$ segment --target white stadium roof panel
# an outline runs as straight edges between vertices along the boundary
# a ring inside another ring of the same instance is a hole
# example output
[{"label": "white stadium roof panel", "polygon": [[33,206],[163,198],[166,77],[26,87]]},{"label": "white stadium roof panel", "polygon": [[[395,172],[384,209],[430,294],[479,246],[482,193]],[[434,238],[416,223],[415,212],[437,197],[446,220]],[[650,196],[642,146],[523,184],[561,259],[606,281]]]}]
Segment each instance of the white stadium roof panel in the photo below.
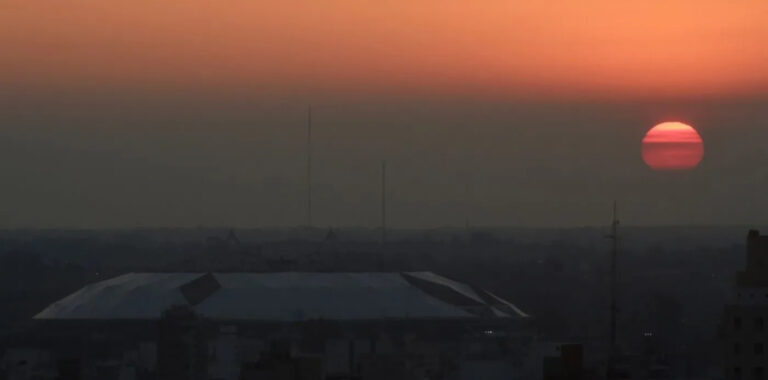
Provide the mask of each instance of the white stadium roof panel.
[{"label": "white stadium roof panel", "polygon": [[[487,304],[471,287],[428,272],[404,273],[314,273],[287,272],[277,273],[131,273],[89,285],[51,305],[34,317],[40,320],[116,319],[159,319],[163,312],[174,306],[189,305],[203,317],[222,320],[281,321],[297,321],[317,319],[336,320],[417,319],[440,319],[477,318],[478,306],[488,308],[488,315],[508,319],[509,313],[501,313],[491,304]],[[527,317],[521,312],[514,317]]]}]

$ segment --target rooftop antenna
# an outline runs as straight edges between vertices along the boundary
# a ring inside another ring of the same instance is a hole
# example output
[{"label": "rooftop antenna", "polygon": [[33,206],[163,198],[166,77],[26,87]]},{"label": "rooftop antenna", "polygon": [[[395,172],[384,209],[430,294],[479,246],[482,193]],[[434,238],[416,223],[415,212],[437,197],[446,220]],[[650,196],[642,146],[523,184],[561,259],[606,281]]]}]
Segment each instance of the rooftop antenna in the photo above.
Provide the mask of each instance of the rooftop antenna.
[{"label": "rooftop antenna", "polygon": [[381,234],[382,234],[381,238],[382,244],[386,243],[387,232],[386,219],[386,160],[382,161],[381,182]]},{"label": "rooftop antenna", "polygon": [[619,240],[618,231],[619,222],[617,214],[617,204],[615,200],[613,203],[613,216],[611,224],[611,231],[608,237],[612,242],[610,264],[610,340],[609,354],[608,379],[612,378],[612,372],[616,354],[617,330],[617,281],[617,268],[618,240]]},{"label": "rooftop antenna", "polygon": [[472,203],[474,196],[474,188],[473,179],[470,173],[467,179],[465,186],[464,196],[465,232],[469,233],[471,228],[470,219],[472,215]]},{"label": "rooftop antenna", "polygon": [[306,227],[312,227],[312,109],[310,105],[308,108],[307,131],[307,171],[306,175],[307,187],[307,199],[306,222]]}]

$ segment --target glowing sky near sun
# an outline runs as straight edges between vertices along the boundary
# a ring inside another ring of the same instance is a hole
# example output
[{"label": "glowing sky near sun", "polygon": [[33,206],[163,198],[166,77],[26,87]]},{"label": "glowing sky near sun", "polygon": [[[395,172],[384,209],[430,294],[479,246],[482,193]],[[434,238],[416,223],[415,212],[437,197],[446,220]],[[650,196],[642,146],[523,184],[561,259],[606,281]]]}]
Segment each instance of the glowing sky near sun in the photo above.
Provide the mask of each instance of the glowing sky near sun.
[{"label": "glowing sky near sun", "polygon": [[140,86],[253,89],[263,91],[329,90],[343,92],[454,93],[603,96],[624,95],[722,95],[759,92],[768,87],[768,49],[763,48],[768,36],[768,2],[760,0],[640,1],[591,0],[546,2],[526,1],[391,0],[374,2],[350,0],[263,0],[111,1],[93,0],[51,1],[6,0],[0,3],[0,83],[15,86],[62,86],[67,87]]}]

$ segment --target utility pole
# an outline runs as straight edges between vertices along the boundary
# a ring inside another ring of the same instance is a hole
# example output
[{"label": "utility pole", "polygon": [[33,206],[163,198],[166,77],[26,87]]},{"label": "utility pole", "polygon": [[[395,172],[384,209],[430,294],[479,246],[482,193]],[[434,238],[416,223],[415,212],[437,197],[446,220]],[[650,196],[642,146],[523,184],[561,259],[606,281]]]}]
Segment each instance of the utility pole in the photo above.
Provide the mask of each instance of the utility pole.
[{"label": "utility pole", "polygon": [[382,161],[381,182],[381,237],[382,245],[386,244],[387,233],[386,218],[386,161]]},{"label": "utility pole", "polygon": [[613,374],[613,367],[615,363],[617,347],[617,265],[618,243],[619,240],[618,231],[619,222],[617,212],[617,205],[615,200],[613,206],[613,216],[611,224],[611,232],[608,238],[612,240],[610,264],[610,341],[608,367],[608,378],[611,379]]},{"label": "utility pole", "polygon": [[307,187],[307,199],[306,222],[306,227],[312,227],[312,109],[310,105],[308,108],[307,141],[307,171],[306,175]]}]

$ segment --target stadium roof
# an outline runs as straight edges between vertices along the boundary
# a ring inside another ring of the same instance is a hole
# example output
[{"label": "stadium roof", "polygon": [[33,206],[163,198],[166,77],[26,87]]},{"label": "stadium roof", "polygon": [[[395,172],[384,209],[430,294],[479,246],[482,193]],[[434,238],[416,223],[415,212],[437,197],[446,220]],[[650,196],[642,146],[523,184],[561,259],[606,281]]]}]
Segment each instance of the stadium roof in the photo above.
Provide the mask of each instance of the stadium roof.
[{"label": "stadium roof", "polygon": [[335,320],[420,319],[499,318],[524,318],[528,316],[510,303],[488,292],[427,272],[389,273],[310,273],[286,272],[279,273],[131,273],[89,285],[49,306],[33,318],[40,320],[137,319],[142,320],[159,319],[165,311],[174,306],[188,305],[203,317],[222,320],[280,321],[297,321],[318,319]]}]

